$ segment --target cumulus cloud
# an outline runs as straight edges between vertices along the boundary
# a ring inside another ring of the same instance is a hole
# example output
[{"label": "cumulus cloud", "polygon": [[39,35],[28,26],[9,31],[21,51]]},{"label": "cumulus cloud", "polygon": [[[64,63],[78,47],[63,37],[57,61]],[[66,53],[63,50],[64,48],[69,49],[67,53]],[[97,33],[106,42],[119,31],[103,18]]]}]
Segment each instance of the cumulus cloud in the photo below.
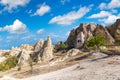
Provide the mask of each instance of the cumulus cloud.
[{"label": "cumulus cloud", "polygon": [[107,17],[107,18],[100,19],[98,20],[107,24],[111,24],[116,21],[116,19],[120,18],[120,13],[119,15],[115,16],[117,15],[112,15]]},{"label": "cumulus cloud", "polygon": [[27,31],[27,26],[19,20],[17,18],[12,25],[6,25],[5,27],[1,28],[0,27],[0,31],[7,31],[12,34],[20,34],[28,32]]},{"label": "cumulus cloud", "polygon": [[101,3],[99,6],[100,9],[111,9],[116,8],[120,8],[120,0],[111,0],[108,4],[106,3]]},{"label": "cumulus cloud", "polygon": [[106,3],[101,3],[99,6],[100,9],[104,9],[106,7]]},{"label": "cumulus cloud", "polygon": [[41,34],[46,30],[42,29],[39,29],[37,32],[37,34]]},{"label": "cumulus cloud", "polygon": [[111,1],[108,5],[108,7],[109,9],[114,8],[119,8],[120,6],[120,0],[111,0]]},{"label": "cumulus cloud", "polygon": [[81,18],[89,12],[90,8],[89,6],[89,8],[85,7],[81,7],[81,9],[80,7],[78,11],[72,11],[66,14],[62,15],[56,16],[49,21],[50,25],[52,23],[56,23],[62,25],[70,25],[76,20],[80,19]]},{"label": "cumulus cloud", "polygon": [[51,7],[50,9],[50,6],[49,6],[44,3],[39,7],[40,8],[36,10],[36,12],[31,16],[33,16],[37,15],[42,16],[50,11]]},{"label": "cumulus cloud", "polygon": [[4,6],[3,12],[4,11],[12,11],[14,9],[18,8],[20,6],[24,6],[30,2],[30,0],[0,0],[0,4],[3,6]]},{"label": "cumulus cloud", "polygon": [[111,15],[111,13],[106,11],[101,11],[100,13],[94,14],[88,17],[89,18],[102,18],[107,17]]}]

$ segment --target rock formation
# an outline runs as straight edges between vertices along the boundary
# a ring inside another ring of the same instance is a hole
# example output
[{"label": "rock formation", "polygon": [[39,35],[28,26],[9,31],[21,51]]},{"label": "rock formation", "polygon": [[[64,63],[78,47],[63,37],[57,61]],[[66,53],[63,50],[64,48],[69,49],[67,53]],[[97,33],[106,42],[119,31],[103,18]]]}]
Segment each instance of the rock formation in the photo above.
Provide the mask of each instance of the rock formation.
[{"label": "rock formation", "polygon": [[40,57],[41,55],[41,60],[45,62],[51,60],[53,57],[53,49],[52,42],[50,36],[48,36],[48,38],[44,43],[42,48],[40,52],[41,52]]},{"label": "rock formation", "polygon": [[118,20],[113,24],[112,25],[107,27],[107,28],[109,32],[113,37],[115,40],[116,41],[120,41],[120,19],[116,19]]},{"label": "rock formation", "polygon": [[41,49],[44,43],[44,42],[41,38],[35,45],[34,50],[35,52],[39,52]]},{"label": "rock formation", "polygon": [[22,44],[20,47],[21,50],[25,50],[32,51],[34,50],[34,46],[27,44]]},{"label": "rock formation", "polygon": [[115,23],[110,26],[105,27],[101,25],[97,24],[89,23],[91,24],[80,24],[80,26],[78,28],[74,29],[71,31],[69,36],[66,42],[69,47],[72,48],[77,48],[81,49],[79,48],[84,48],[86,43],[91,36],[98,36],[96,35],[104,36],[106,40],[108,46],[109,45],[115,45],[113,44],[117,41],[120,41],[120,19],[118,19]]},{"label": "rock formation", "polygon": [[53,47],[52,42],[50,37],[48,37],[48,39],[46,41],[40,40],[38,42],[35,46],[34,51],[33,58],[35,61],[38,60],[42,62],[47,62],[53,58]]}]

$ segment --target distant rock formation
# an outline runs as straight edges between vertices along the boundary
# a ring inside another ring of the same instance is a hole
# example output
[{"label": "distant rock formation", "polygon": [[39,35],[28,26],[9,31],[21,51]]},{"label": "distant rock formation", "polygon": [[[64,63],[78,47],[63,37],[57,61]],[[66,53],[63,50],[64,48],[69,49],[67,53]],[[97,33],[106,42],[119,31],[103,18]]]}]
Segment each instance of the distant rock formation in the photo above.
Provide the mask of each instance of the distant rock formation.
[{"label": "distant rock formation", "polygon": [[34,50],[35,52],[39,52],[43,46],[44,42],[41,38],[35,45]]},{"label": "distant rock formation", "polygon": [[41,55],[41,60],[45,62],[51,60],[53,57],[53,49],[52,42],[50,37],[49,35],[46,41],[45,41],[42,48],[40,52],[41,52],[40,57]]},{"label": "distant rock formation", "polygon": [[109,32],[115,40],[116,41],[120,41],[120,19],[117,19],[115,23],[110,26],[107,27],[107,28]]},{"label": "distant rock formation", "polygon": [[46,41],[40,40],[38,42],[35,46],[34,51],[33,58],[34,60],[38,60],[42,62],[47,62],[53,58],[53,47],[52,42],[50,37],[49,35]]},{"label": "distant rock formation", "polygon": [[92,36],[98,36],[96,35],[104,36],[108,45],[115,45],[113,44],[117,41],[120,41],[120,19],[119,19],[117,20],[116,21],[116,22],[110,26],[105,27],[101,25],[97,24],[89,23],[91,24],[79,24],[81,25],[77,28],[72,30],[71,31],[68,38],[67,39],[66,44],[67,42],[68,47],[73,48],[77,48],[81,49],[79,48],[84,48],[88,39]]},{"label": "distant rock formation", "polygon": [[20,47],[21,50],[25,50],[32,51],[34,50],[34,46],[32,45],[26,44],[22,44]]}]

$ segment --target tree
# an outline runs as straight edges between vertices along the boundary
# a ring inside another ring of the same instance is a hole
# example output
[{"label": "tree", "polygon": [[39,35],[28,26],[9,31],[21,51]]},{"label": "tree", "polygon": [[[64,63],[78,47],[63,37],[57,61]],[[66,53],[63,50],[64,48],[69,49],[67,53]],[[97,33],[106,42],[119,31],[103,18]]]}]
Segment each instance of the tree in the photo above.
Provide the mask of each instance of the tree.
[{"label": "tree", "polygon": [[94,47],[98,49],[100,45],[101,46],[107,45],[106,44],[105,37],[103,36],[94,36],[90,38],[87,42],[87,47],[92,47],[93,48]]}]

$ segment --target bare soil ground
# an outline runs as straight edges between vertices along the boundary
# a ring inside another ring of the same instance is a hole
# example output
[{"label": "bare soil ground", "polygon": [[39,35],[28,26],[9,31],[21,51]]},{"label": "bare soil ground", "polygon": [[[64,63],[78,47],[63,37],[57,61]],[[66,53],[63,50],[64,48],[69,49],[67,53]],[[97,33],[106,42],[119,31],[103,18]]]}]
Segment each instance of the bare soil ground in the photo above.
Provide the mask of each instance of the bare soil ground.
[{"label": "bare soil ground", "polygon": [[[9,72],[13,73],[11,75],[7,75],[0,79],[1,80],[120,80],[120,56],[107,56],[103,54],[95,54],[97,53],[90,55],[86,57],[85,57],[82,59],[78,57],[75,58],[75,55],[72,61],[71,59],[66,61],[67,62],[62,62],[56,65],[52,66],[44,65],[46,66],[41,66],[38,64],[34,66],[34,71],[32,75],[30,72],[30,68],[27,66],[22,69],[23,70],[19,72],[17,71],[12,70]],[[13,77],[17,77],[15,78],[11,78],[11,76]]]}]

